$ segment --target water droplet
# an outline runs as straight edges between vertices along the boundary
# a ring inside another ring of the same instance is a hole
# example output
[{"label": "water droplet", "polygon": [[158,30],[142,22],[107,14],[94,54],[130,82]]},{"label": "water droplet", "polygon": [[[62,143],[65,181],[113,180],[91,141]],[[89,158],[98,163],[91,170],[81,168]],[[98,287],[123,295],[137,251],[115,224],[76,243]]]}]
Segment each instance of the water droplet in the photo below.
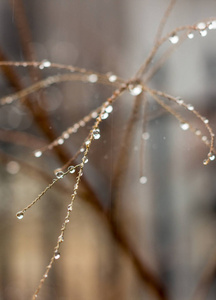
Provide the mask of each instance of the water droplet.
[{"label": "water droplet", "polygon": [[99,139],[100,137],[100,130],[98,129],[94,129],[93,131],[93,135],[94,139]]},{"label": "water droplet", "polygon": [[68,139],[70,135],[68,134],[70,133],[64,132],[63,135],[64,139]]},{"label": "water droplet", "polygon": [[88,77],[88,81],[92,83],[94,83],[98,81],[98,75],[96,74],[90,74]]},{"label": "water droplet", "polygon": [[180,126],[182,130],[188,130],[189,128],[189,124],[187,123],[180,123]]},{"label": "water droplet", "polygon": [[6,168],[7,172],[13,175],[17,174],[18,173],[20,169],[20,165],[15,161],[11,161],[7,163]]},{"label": "water droplet", "polygon": [[207,140],[207,136],[202,136],[202,141],[206,142]]},{"label": "water droplet", "polygon": [[207,32],[208,34],[207,30],[201,30],[200,33],[201,36],[203,37],[207,36]]},{"label": "water droplet", "polygon": [[62,234],[58,237],[59,244],[60,243],[64,241],[64,238]]},{"label": "water droplet", "polygon": [[210,152],[208,155],[208,156],[211,161],[215,160],[215,154]]},{"label": "water droplet", "polygon": [[41,157],[42,153],[42,151],[38,150],[34,152],[34,156],[38,158],[39,157]]},{"label": "water droplet", "polygon": [[87,157],[83,157],[82,161],[84,162],[82,163],[88,163],[88,158]]},{"label": "water droplet", "polygon": [[129,87],[128,86],[131,95],[136,96],[142,93],[143,89],[142,85],[140,84],[130,84]]},{"label": "water droplet", "polygon": [[58,144],[61,145],[64,143],[64,139],[60,138],[59,140],[58,138]]},{"label": "water droplet", "polygon": [[209,120],[205,118],[202,119],[205,124],[208,124],[209,122]]},{"label": "water droplet", "polygon": [[195,133],[197,136],[201,135],[201,131],[197,129],[195,132]]},{"label": "water droplet", "polygon": [[98,114],[96,111],[94,112],[92,112],[91,116],[93,117],[91,118],[95,118],[93,119],[97,118]]},{"label": "water droplet", "polygon": [[176,100],[176,102],[180,105],[182,105],[184,102],[182,98],[181,97],[177,97]]},{"label": "water droplet", "polygon": [[206,23],[202,22],[201,22],[197,24],[197,29],[202,30],[204,30],[206,27]]},{"label": "water droplet", "polygon": [[51,65],[50,61],[46,60],[43,60],[39,66],[39,69],[44,69],[46,67],[50,67]]},{"label": "water droplet", "polygon": [[142,137],[144,140],[148,140],[150,138],[150,134],[148,132],[144,132],[142,135]]},{"label": "water droplet", "polygon": [[212,21],[211,21],[208,26],[209,30],[216,29],[216,20]]},{"label": "water droplet", "polygon": [[111,113],[113,111],[113,107],[110,105],[106,107],[105,110],[107,113]]},{"label": "water droplet", "polygon": [[79,124],[82,128],[83,127],[87,124],[82,120],[79,122]]},{"label": "water droplet", "polygon": [[204,159],[203,164],[206,165],[209,163],[209,159]]},{"label": "water droplet", "polygon": [[24,215],[25,214],[21,211],[19,211],[16,215],[16,216],[19,220],[23,219]]},{"label": "water droplet", "polygon": [[82,147],[80,149],[81,154],[83,152],[84,152],[85,149]]},{"label": "water droplet", "polygon": [[68,211],[72,211],[73,207],[72,209],[72,204],[69,204],[68,207]]},{"label": "water droplet", "polygon": [[188,110],[193,111],[194,110],[194,106],[190,104],[188,104],[187,107]]},{"label": "water droplet", "polygon": [[187,33],[189,34],[187,35],[189,39],[193,39],[194,37],[194,33],[190,32],[191,33]]},{"label": "water droplet", "polygon": [[71,174],[75,172],[75,167],[74,166],[70,166],[69,165],[68,170]]},{"label": "water droplet", "polygon": [[54,255],[54,256],[56,260],[60,258],[60,254],[57,250]]},{"label": "water droplet", "polygon": [[170,37],[169,36],[169,41],[173,44],[177,44],[179,42],[179,38],[178,35],[174,34]]},{"label": "water droplet", "polygon": [[107,74],[108,80],[111,82],[115,82],[117,80],[117,76],[114,74],[110,72],[108,73]]},{"label": "water droplet", "polygon": [[88,140],[84,143],[87,145],[91,144],[90,143],[90,140]]},{"label": "water droplet", "polygon": [[143,184],[147,183],[147,177],[146,176],[142,176],[142,178],[141,176],[139,180],[141,184]]},{"label": "water droplet", "polygon": [[64,173],[61,171],[57,171],[55,174],[58,179],[63,178],[64,177]]},{"label": "water droplet", "polygon": [[101,119],[105,120],[106,119],[108,118],[109,114],[106,112],[105,112],[101,115]]}]

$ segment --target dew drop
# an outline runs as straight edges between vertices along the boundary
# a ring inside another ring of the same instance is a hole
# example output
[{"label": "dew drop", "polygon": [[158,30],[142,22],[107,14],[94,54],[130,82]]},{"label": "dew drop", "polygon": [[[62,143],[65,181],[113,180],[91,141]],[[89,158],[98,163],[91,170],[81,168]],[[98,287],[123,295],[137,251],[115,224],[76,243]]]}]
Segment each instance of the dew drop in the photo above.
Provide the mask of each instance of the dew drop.
[{"label": "dew drop", "polygon": [[91,116],[93,117],[91,118],[95,118],[93,119],[97,118],[98,114],[96,111],[94,112],[92,112]]},{"label": "dew drop", "polygon": [[143,184],[147,183],[147,177],[145,176],[141,176],[139,180],[141,184]]},{"label": "dew drop", "polygon": [[208,155],[208,156],[211,161],[215,160],[215,154],[210,152]]},{"label": "dew drop", "polygon": [[209,122],[209,120],[205,118],[204,117],[203,122],[206,124],[210,123]]},{"label": "dew drop", "polygon": [[212,21],[211,21],[208,26],[209,30],[216,29],[216,20]]},{"label": "dew drop", "polygon": [[98,129],[94,129],[93,131],[93,135],[94,139],[99,139],[100,137],[100,130]]},{"label": "dew drop", "polygon": [[58,238],[59,243],[63,242],[64,240],[63,234],[62,236],[61,234]]},{"label": "dew drop", "polygon": [[19,211],[16,215],[16,216],[19,220],[23,219],[24,215],[25,214],[21,211]]},{"label": "dew drop", "polygon": [[206,24],[203,22],[201,22],[197,24],[197,29],[202,30],[204,30],[206,28]]},{"label": "dew drop", "polygon": [[177,97],[176,100],[176,102],[180,105],[182,105],[184,102],[182,98],[181,97]]},{"label": "dew drop", "polygon": [[108,118],[109,114],[106,112],[105,112],[101,115],[101,119],[105,120],[106,119]]},{"label": "dew drop", "polygon": [[85,149],[82,147],[80,149],[81,154],[83,152],[84,152]]},{"label": "dew drop", "polygon": [[96,74],[90,74],[88,77],[88,81],[92,83],[94,83],[98,81],[98,75]]},{"label": "dew drop", "polygon": [[173,35],[170,37],[169,36],[169,40],[172,44],[176,44],[179,42],[179,38],[178,35],[175,34]]},{"label": "dew drop", "polygon": [[82,120],[79,122],[79,124],[82,128],[83,127],[87,124]]},{"label": "dew drop", "polygon": [[70,135],[68,134],[70,133],[64,132],[63,135],[64,139],[68,139]]},{"label": "dew drop", "polygon": [[148,132],[144,132],[142,135],[142,137],[144,140],[148,140],[150,138],[150,134]]},{"label": "dew drop", "polygon": [[188,130],[189,128],[189,124],[187,123],[180,123],[180,126],[182,130]]},{"label": "dew drop", "polygon": [[194,37],[194,33],[190,32],[191,33],[187,33],[189,34],[187,35],[189,39],[193,39]]},{"label": "dew drop", "polygon": [[201,36],[203,37],[207,36],[207,32],[208,34],[207,30],[201,30],[200,33]]},{"label": "dew drop", "polygon": [[43,60],[39,66],[39,70],[40,68],[41,70],[45,68],[46,67],[50,67],[51,65],[50,61],[46,60]]},{"label": "dew drop", "polygon": [[105,110],[107,113],[111,113],[113,111],[113,107],[110,105],[106,107]]},{"label": "dew drop", "polygon": [[137,96],[142,93],[143,89],[142,85],[140,84],[130,84],[129,87],[130,94],[134,96]]},{"label": "dew drop", "polygon": [[75,167],[74,166],[70,166],[69,165],[68,170],[71,174],[75,172]]},{"label": "dew drop", "polygon": [[188,110],[193,111],[194,110],[194,106],[190,104],[188,104],[187,107]]},{"label": "dew drop", "polygon": [[54,255],[54,256],[56,260],[60,258],[60,254],[57,250]]},{"label": "dew drop", "polygon": [[202,136],[202,141],[206,142],[207,140],[207,136]]},{"label": "dew drop", "polygon": [[82,159],[83,163],[88,163],[88,159],[89,158],[85,157]]},{"label": "dew drop", "polygon": [[88,140],[84,143],[87,145],[91,144],[90,143],[90,140]]},{"label": "dew drop", "polygon": [[204,159],[203,164],[206,165],[209,163],[209,159]]},{"label": "dew drop", "polygon": [[63,178],[64,177],[64,173],[61,171],[57,171],[55,174],[58,179]]},{"label": "dew drop", "polygon": [[64,139],[60,138],[59,140],[58,138],[58,144],[61,145],[64,143]]},{"label": "dew drop", "polygon": [[201,135],[201,131],[197,129],[195,132],[195,133],[197,136]]},{"label": "dew drop", "polygon": [[117,80],[117,76],[114,74],[110,72],[108,73],[107,74],[108,80],[111,82],[115,82]]},{"label": "dew drop", "polygon": [[42,153],[42,151],[38,150],[34,152],[34,156],[38,158],[41,157]]}]

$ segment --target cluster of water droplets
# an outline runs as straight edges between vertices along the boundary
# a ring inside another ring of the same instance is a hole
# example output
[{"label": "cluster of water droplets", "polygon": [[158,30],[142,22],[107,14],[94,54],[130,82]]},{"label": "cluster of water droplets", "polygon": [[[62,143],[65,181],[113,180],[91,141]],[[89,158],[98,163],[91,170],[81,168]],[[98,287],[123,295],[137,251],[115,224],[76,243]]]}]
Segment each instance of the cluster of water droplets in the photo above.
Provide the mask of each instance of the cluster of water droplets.
[{"label": "cluster of water droplets", "polygon": [[[196,25],[194,29],[188,32],[187,35],[188,39],[193,39],[194,37],[194,31],[198,31],[201,36],[203,37],[207,36],[208,32],[208,30],[211,30],[216,29],[216,20],[212,20],[214,21],[202,22],[200,22]],[[178,43],[180,39],[177,33],[173,33],[169,38],[169,40],[172,44],[176,44]]]}]

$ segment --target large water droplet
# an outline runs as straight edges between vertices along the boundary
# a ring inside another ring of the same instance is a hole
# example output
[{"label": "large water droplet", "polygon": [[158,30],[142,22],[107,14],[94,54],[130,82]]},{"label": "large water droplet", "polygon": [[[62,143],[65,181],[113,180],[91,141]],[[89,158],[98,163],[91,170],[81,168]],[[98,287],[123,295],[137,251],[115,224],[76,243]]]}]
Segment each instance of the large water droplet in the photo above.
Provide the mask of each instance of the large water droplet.
[{"label": "large water droplet", "polygon": [[172,44],[176,44],[179,42],[179,38],[178,35],[175,34],[173,35],[170,37],[169,36],[169,40]]},{"label": "large water droplet", "polygon": [[203,162],[204,165],[207,165],[209,163],[209,159],[204,159]]},{"label": "large water droplet", "polygon": [[187,33],[189,34],[187,35],[189,39],[193,39],[194,37],[194,33],[190,32],[191,33]]},{"label": "large water droplet", "polygon": [[41,157],[42,153],[42,151],[38,150],[34,152],[34,156],[38,158],[39,157]]},{"label": "large water droplet", "polygon": [[189,128],[189,124],[187,123],[180,123],[180,126],[182,130],[188,130]]},{"label": "large water droplet", "polygon": [[69,165],[68,170],[71,174],[75,172],[75,167],[74,166],[70,166]]},{"label": "large water droplet", "polygon": [[16,215],[16,216],[19,220],[23,219],[24,215],[25,214],[21,211],[19,211]]},{"label": "large water droplet", "polygon": [[110,105],[106,107],[105,110],[107,113],[111,113],[113,111],[113,107]]},{"label": "large water droplet", "polygon": [[187,107],[188,110],[193,111],[194,110],[194,106],[190,104],[188,104]]},{"label": "large water droplet", "polygon": [[57,251],[56,251],[54,256],[56,260],[60,258],[60,253]]},{"label": "large water droplet", "polygon": [[88,77],[88,81],[92,83],[94,83],[98,81],[98,75],[96,74],[90,74]]},{"label": "large water droplet", "polygon": [[136,96],[142,93],[143,89],[142,85],[140,84],[130,84],[129,87],[128,86],[131,95]]},{"label": "large water droplet", "polygon": [[57,171],[55,174],[58,179],[63,178],[64,177],[64,173],[61,171]]},{"label": "large water droplet", "polygon": [[209,153],[208,156],[211,161],[215,160],[215,154],[213,153]]},{"label": "large water droplet", "polygon": [[184,101],[181,97],[177,97],[176,100],[176,102],[180,105],[181,105],[185,102]]},{"label": "large water droplet", "polygon": [[147,183],[147,177],[145,176],[141,176],[139,180],[141,184],[143,184]]}]

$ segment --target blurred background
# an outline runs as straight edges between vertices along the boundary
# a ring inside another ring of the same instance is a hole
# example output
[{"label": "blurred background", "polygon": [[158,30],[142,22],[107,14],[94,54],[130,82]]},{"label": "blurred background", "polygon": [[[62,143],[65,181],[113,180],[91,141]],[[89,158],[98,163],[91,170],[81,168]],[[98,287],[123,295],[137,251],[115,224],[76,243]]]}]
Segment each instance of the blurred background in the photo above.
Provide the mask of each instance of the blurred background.
[{"label": "blurred background", "polygon": [[[215,299],[216,291],[216,239],[215,235],[216,207],[215,162],[202,165],[209,149],[192,133],[182,131],[177,120],[158,106],[153,99],[148,98],[149,103],[147,116],[146,135],[142,135],[143,106],[132,123],[131,135],[127,137],[120,153],[133,108],[134,98],[126,92],[113,106],[113,112],[101,125],[101,138],[93,143],[89,155],[89,161],[84,170],[84,177],[75,204],[71,219],[65,234],[65,241],[60,247],[61,257],[54,265],[37,299],[79,300],[114,299],[134,300],[153,299],[174,300]],[[18,102],[0,107],[0,148],[1,152],[0,185],[0,300],[30,299],[52,255],[70,199],[75,177],[69,176],[59,185],[50,190],[25,216],[21,221],[17,220],[16,213],[32,201],[55,176],[53,171],[64,163],[67,156],[71,157],[80,146],[91,128],[91,124],[81,129],[62,145],[38,158],[34,158],[33,151],[48,143],[53,135],[57,136],[105,101],[114,91],[113,87],[77,82],[68,82],[54,85],[31,96],[31,107],[27,107]],[[0,60],[24,61],[34,59],[38,61],[45,59],[54,62],[81,67],[103,73],[112,72],[125,79],[133,77],[151,50],[160,20],[169,2],[164,0],[85,1],[73,0],[52,1],[0,0]],[[216,31],[212,30],[203,38],[196,32],[193,40],[188,39],[179,46],[149,83],[151,87],[183,98],[206,117],[215,132],[216,68]],[[178,1],[165,27],[165,33],[181,25],[191,24],[216,15],[216,4],[214,0]],[[14,68],[16,80],[23,87],[59,71],[46,69],[33,72],[27,68]],[[11,78],[9,72],[2,70],[0,74],[0,97],[5,96],[16,91],[18,87]],[[194,127],[200,127],[207,134],[202,126],[190,112],[184,115]],[[145,176],[144,184],[140,184],[140,176]],[[145,145],[144,149],[140,148],[143,139]],[[124,163],[119,159],[125,154]]]}]

